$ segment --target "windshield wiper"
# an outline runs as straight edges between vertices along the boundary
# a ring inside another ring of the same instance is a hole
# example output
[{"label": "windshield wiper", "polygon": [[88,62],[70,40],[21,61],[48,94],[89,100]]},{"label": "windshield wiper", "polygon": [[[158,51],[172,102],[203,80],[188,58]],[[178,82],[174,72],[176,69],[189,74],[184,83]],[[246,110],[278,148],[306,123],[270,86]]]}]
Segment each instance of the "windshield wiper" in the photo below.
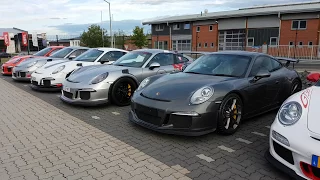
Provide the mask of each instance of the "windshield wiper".
[{"label": "windshield wiper", "polygon": [[213,76],[218,76],[231,77],[237,77],[239,76],[225,74],[209,74]]},{"label": "windshield wiper", "polygon": [[195,72],[189,71],[191,72],[185,72],[185,73],[198,74],[202,74],[204,73]]}]

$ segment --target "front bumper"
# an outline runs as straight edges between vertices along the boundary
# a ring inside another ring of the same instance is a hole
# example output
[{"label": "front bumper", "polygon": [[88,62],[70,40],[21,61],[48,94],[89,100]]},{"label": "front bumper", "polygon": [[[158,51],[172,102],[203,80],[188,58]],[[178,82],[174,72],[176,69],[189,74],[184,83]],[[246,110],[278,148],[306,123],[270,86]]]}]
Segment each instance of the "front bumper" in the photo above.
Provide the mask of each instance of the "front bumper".
[{"label": "front bumper", "polygon": [[187,100],[168,102],[154,100],[143,97],[139,95],[134,95],[131,101],[131,110],[129,113],[129,119],[130,121],[149,129],[159,132],[168,134],[172,134],[188,136],[198,136],[210,133],[216,130],[218,115],[218,110],[220,106],[220,103],[210,102],[206,102],[202,104],[198,105],[188,105]]},{"label": "front bumper", "polygon": [[31,79],[31,74],[34,72],[30,70],[30,68],[27,69],[23,68],[15,67],[14,69],[13,67],[12,75],[12,79],[19,81],[30,81]]},{"label": "front bumper", "polygon": [[1,67],[1,71],[3,75],[12,75],[12,71],[14,67],[15,66],[7,65],[3,64]]},{"label": "front bumper", "polygon": [[60,91],[62,86],[62,83],[65,77],[61,72],[61,74],[53,75],[50,77],[46,77],[44,74],[32,73],[31,78],[31,88],[35,90],[44,91]]},{"label": "front bumper", "polygon": [[[266,155],[267,160],[273,164],[277,167],[290,175],[290,176],[295,177],[297,176],[303,179],[311,179],[320,180],[320,168],[314,167],[312,165],[312,156],[315,155],[320,156],[320,141],[319,137],[309,132],[306,126],[306,120],[300,119],[295,125],[289,126],[284,126],[279,123],[277,118],[273,124],[272,124],[270,133],[269,150],[270,156]],[[273,130],[274,131],[281,135],[281,138],[275,138],[272,134]],[[285,144],[278,139],[284,138],[288,140],[289,146]]]},{"label": "front bumper", "polygon": [[76,105],[89,106],[94,106],[98,105],[107,104],[109,101],[109,96],[108,98],[109,90],[111,84],[106,82],[102,82],[94,85],[84,85],[80,83],[74,83],[66,81],[63,84],[62,94],[60,97],[61,100],[67,103]]}]

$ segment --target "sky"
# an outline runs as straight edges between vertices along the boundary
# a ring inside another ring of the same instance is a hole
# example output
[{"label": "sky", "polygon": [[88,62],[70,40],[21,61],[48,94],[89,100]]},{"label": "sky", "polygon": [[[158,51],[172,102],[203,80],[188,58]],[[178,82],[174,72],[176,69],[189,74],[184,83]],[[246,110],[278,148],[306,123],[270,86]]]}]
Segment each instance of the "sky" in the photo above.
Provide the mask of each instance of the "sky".
[{"label": "sky", "polygon": [[[0,28],[9,28],[16,27],[31,32],[46,33],[49,35],[77,35],[82,33],[90,24],[101,24],[101,13],[102,11],[103,28],[109,29],[109,5],[103,0],[0,0],[0,15],[1,19]],[[277,4],[295,2],[308,2],[311,0],[248,0],[244,1],[236,0],[109,0],[111,7],[111,11],[113,18],[113,31],[122,30],[128,34],[130,34],[135,26],[142,26],[142,20],[155,19],[170,16],[201,13],[206,9],[211,12],[230,10],[258,5]],[[146,31],[150,31],[150,26],[144,26]]]}]

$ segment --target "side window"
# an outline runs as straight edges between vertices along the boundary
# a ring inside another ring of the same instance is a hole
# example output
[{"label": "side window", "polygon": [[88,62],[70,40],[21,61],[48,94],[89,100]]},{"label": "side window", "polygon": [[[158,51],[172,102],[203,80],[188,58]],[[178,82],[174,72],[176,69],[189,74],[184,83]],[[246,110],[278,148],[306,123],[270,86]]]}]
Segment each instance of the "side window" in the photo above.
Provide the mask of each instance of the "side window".
[{"label": "side window", "polygon": [[178,54],[176,55],[175,56],[175,62],[173,63],[177,64],[184,63],[184,62],[188,62],[189,60],[185,57],[182,55]]},{"label": "side window", "polygon": [[282,64],[276,60],[272,59],[271,58],[272,70],[270,71],[275,71],[282,68]]},{"label": "side window", "polygon": [[108,61],[106,60],[111,61],[115,61],[117,60],[125,54],[127,53],[120,51],[111,51],[109,52],[108,52],[104,55],[103,55],[99,61],[99,62],[102,61]]},{"label": "side window", "polygon": [[51,55],[60,50],[62,49],[60,48],[58,48],[56,49],[52,51],[51,51],[49,55]]},{"label": "side window", "polygon": [[76,57],[80,55],[81,53],[81,51],[80,50],[76,50],[69,55],[70,56],[76,56]]},{"label": "side window", "polygon": [[172,53],[160,53],[156,55],[155,55],[150,61],[147,66],[148,68],[152,63],[156,62],[160,64],[160,66],[162,66],[173,65],[174,63],[174,58]]},{"label": "side window", "polygon": [[267,67],[264,67],[264,64],[263,64],[266,59],[265,57],[261,56],[262,57],[258,57],[255,61],[252,67],[251,71],[249,75],[249,77],[253,77],[262,69]]}]

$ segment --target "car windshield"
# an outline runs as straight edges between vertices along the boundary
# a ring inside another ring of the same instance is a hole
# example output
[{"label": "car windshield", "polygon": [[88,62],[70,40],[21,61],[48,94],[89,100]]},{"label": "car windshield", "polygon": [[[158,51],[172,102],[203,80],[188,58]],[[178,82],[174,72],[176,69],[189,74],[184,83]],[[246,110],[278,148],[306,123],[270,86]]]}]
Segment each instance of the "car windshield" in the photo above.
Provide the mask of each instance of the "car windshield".
[{"label": "car windshield", "polygon": [[93,49],[89,50],[85,52],[73,60],[75,61],[79,61],[94,62],[99,56],[100,58],[101,53],[102,55],[104,51],[101,51],[96,49]]},{"label": "car windshield", "polygon": [[118,66],[135,67],[142,67],[147,60],[151,57],[152,53],[147,52],[143,52],[139,51],[140,52],[135,51],[137,52],[132,52],[128,53],[120,58],[112,64]]},{"label": "car windshield", "polygon": [[52,50],[52,48],[48,47],[44,49],[43,49],[40,51],[32,55],[37,56],[43,56],[48,53],[48,52]]},{"label": "car windshield", "polygon": [[73,49],[69,48],[64,48],[60,50],[51,55],[50,56],[50,57],[57,58],[65,58],[65,56],[69,54]]},{"label": "car windshield", "polygon": [[228,54],[211,54],[209,55],[204,55],[199,58],[193,63],[188,66],[187,67],[184,71],[186,73],[200,74],[218,76],[236,77],[240,77],[244,76],[251,61],[251,58],[247,56]]}]

